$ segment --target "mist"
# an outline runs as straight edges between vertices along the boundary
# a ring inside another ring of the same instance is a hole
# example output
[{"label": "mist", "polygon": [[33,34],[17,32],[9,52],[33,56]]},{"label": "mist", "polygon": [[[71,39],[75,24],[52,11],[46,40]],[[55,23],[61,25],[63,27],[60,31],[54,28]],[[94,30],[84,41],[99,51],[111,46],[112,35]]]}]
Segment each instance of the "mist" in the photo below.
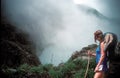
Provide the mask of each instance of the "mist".
[{"label": "mist", "polygon": [[[107,19],[105,16],[99,13],[97,13],[97,15],[93,12],[89,12],[89,9],[92,9],[93,11],[97,11],[93,8],[95,7],[91,8],[89,7],[84,10],[84,5],[83,7],[79,7],[71,0],[59,0],[61,1],[53,0],[7,0],[2,0],[2,14],[8,19],[10,23],[14,25],[20,30],[23,32],[28,34],[29,35],[29,39],[32,41],[35,46],[36,51],[35,52],[35,53],[39,58],[42,63],[42,64],[46,64],[51,63],[55,65],[57,65],[62,62],[66,62],[69,59],[73,52],[81,50],[81,48],[90,44],[93,44],[94,42],[93,35],[94,31],[98,30],[99,29],[103,31],[103,32],[107,32],[111,31],[119,35],[119,25],[118,27],[119,24],[115,22],[111,22],[112,20]],[[112,27],[114,24],[114,30]]]}]

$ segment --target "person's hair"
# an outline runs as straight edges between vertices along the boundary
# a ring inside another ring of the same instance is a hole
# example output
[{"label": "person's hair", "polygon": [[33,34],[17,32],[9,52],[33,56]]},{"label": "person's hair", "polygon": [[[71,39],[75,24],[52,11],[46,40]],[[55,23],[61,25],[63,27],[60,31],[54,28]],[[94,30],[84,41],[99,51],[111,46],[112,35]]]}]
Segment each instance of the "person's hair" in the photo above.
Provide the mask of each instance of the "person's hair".
[{"label": "person's hair", "polygon": [[97,30],[94,34],[94,37],[95,43],[98,37],[102,37],[103,36],[103,32],[101,30]]}]

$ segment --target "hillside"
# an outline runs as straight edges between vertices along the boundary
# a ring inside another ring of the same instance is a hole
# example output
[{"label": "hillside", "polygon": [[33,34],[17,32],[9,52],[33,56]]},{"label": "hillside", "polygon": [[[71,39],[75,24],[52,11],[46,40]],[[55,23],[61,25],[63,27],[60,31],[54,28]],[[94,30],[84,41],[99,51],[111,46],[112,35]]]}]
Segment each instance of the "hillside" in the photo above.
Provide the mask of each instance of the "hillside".
[{"label": "hillside", "polygon": [[33,47],[32,42],[31,42],[27,39],[28,35],[24,33],[19,32],[15,31],[18,30],[14,27],[16,26],[11,25],[8,21],[3,18],[1,19],[0,34],[0,51],[1,49],[0,56],[0,68],[1,70],[8,67],[11,68],[16,68],[22,64],[26,63],[30,65],[37,65],[41,64],[40,62],[34,53],[34,51]]}]

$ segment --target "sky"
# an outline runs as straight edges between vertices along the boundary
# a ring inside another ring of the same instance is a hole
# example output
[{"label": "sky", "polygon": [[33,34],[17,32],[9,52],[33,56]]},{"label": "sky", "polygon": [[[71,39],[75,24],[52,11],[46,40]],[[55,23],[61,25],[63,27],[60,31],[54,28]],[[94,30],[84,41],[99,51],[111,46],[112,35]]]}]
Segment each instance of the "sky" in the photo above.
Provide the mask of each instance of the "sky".
[{"label": "sky", "polygon": [[[55,65],[58,65],[59,63],[67,61],[73,53],[73,52],[81,50],[81,48],[90,44],[94,44],[93,32],[99,29],[103,30],[103,32],[107,32],[110,31],[115,33],[118,35],[120,35],[119,31],[120,27],[119,18],[120,20],[119,11],[120,13],[119,4],[119,0],[80,0],[79,6],[80,5],[86,5],[78,8],[78,3],[76,3],[72,0],[23,0],[2,0],[2,13],[9,22],[17,27],[19,31],[26,33],[29,35],[29,40],[31,40],[35,46],[36,52],[34,52],[39,58],[42,63],[42,64],[46,64],[51,63]],[[108,19],[98,17],[100,16],[98,15],[102,15]],[[88,6],[87,9],[83,7]]]},{"label": "sky", "polygon": [[82,4],[93,7],[94,8],[101,12],[102,14],[110,18],[113,18],[120,19],[120,14],[119,16],[120,10],[119,6],[120,8],[120,0],[73,0],[73,2],[75,2],[77,4]]}]

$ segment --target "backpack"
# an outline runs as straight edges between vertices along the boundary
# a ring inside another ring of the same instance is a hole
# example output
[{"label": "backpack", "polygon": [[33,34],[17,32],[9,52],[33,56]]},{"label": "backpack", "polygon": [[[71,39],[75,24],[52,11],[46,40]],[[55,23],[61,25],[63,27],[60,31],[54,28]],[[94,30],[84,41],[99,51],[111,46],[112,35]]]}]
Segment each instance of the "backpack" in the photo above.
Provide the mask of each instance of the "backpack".
[{"label": "backpack", "polygon": [[[120,59],[120,42],[119,43],[116,34],[110,32],[108,32],[104,34],[104,37],[105,39],[104,40],[106,40],[106,39],[110,41],[109,39],[106,38],[109,38],[109,37],[107,37],[108,35],[107,34],[112,34],[113,39],[112,42],[110,42],[110,44],[105,45],[105,52],[107,52],[107,57],[108,57],[108,60],[111,60],[111,61],[117,61],[118,59]],[[106,36],[107,35],[107,36]]]},{"label": "backpack", "polygon": [[120,42],[118,42],[115,49],[115,57],[119,58],[120,60]]}]

